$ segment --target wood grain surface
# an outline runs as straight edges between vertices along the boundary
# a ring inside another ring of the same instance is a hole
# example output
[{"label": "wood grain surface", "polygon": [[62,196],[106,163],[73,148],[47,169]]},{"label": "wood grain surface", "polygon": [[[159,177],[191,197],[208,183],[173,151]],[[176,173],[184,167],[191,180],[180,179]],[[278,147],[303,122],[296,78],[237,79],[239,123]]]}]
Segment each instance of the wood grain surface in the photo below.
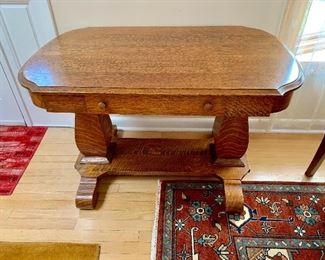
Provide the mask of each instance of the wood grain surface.
[{"label": "wood grain surface", "polygon": [[213,129],[214,144],[215,154],[215,163],[220,165],[229,166],[236,166],[231,164],[233,164],[237,162],[237,166],[244,166],[244,163],[240,159],[245,153],[247,149],[248,145],[248,117],[232,117],[222,116],[220,117],[216,117],[214,122]]},{"label": "wood grain surface", "polygon": [[273,112],[281,111],[288,106],[294,89],[300,87],[303,81],[303,74],[299,65],[288,50],[273,36],[263,31],[246,27],[230,26],[212,27],[106,27],[78,29],[59,36],[34,54],[21,69],[18,76],[20,83],[29,90],[34,104],[51,112],[63,112],[107,114],[178,115],[190,115],[213,116],[227,114],[231,116],[245,115],[250,116],[268,116]]},{"label": "wood grain surface", "polygon": [[94,209],[96,205],[98,197],[98,193],[97,191],[99,178],[93,178],[81,177],[81,178],[77,192],[75,202],[77,208],[84,209]]},{"label": "wood grain surface", "polygon": [[113,129],[111,121],[109,115],[98,115],[84,114],[78,113],[75,117],[75,141],[77,146],[81,153],[87,156],[103,157],[107,157],[109,151],[109,147],[111,142]]},{"label": "wood grain surface", "polygon": [[211,139],[161,139],[121,138],[117,140],[117,148],[112,162],[108,164],[98,164],[94,163],[84,164],[78,163],[84,156],[79,157],[76,166],[81,176],[88,177],[98,177],[105,173],[109,175],[137,175],[148,176],[152,175],[173,176],[179,175],[190,176],[215,176],[217,167],[214,165],[210,155],[210,147]]},{"label": "wood grain surface", "polygon": [[37,52],[21,69],[19,78],[22,85],[28,88],[33,92],[52,93],[89,93],[120,94],[185,95],[234,95],[238,90],[253,95],[281,95],[301,85],[302,75],[299,65],[285,47],[272,35],[261,30],[244,27],[232,26],[222,26],[218,27],[209,26],[205,27],[105,27],[78,29],[62,34]]},{"label": "wood grain surface", "polygon": [[214,145],[211,146],[212,138],[208,139],[161,139],[121,138],[116,140],[117,144],[117,151],[113,159],[110,163],[89,163],[85,164],[80,162],[85,158],[80,154],[75,166],[81,176],[81,180],[79,186],[76,198],[76,206],[81,209],[92,209],[96,207],[97,191],[96,193],[99,178],[111,176],[168,176],[173,177],[177,176],[190,177],[218,177],[222,179],[224,184],[226,210],[229,212],[241,212],[243,208],[243,195],[241,187],[241,180],[248,172],[249,170],[245,155],[242,160],[239,168],[237,161],[231,160],[220,165],[212,160],[210,148],[214,149]]},{"label": "wood grain surface", "polygon": [[[288,106],[292,96],[292,90],[282,96],[251,96],[238,92],[232,96],[229,95],[225,96],[208,96],[204,95],[190,96],[184,95],[180,96],[162,95],[145,95],[87,94],[53,94],[31,93],[34,104],[45,109],[50,112],[67,112],[97,114],[113,114],[158,115],[188,115],[211,116],[221,115],[236,116],[240,115],[253,116],[269,116],[271,113],[280,111],[284,109]],[[100,106],[99,103],[106,103],[105,107]]]}]

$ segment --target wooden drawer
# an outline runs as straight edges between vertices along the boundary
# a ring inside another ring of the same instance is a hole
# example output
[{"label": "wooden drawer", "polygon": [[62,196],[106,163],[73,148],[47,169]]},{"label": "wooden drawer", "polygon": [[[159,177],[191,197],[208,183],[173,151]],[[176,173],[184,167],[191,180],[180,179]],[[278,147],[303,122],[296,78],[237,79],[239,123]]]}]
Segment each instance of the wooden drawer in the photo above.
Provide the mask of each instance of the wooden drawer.
[{"label": "wooden drawer", "polygon": [[224,108],[221,102],[223,101],[219,98],[197,97],[167,96],[139,95],[90,95],[85,97],[87,110],[89,113],[108,114],[106,113],[119,114],[131,114],[154,115],[200,115],[205,116],[220,114],[224,113]]},{"label": "wooden drawer", "polygon": [[97,94],[85,96],[86,105],[88,113],[105,114],[121,114],[130,115],[134,114],[139,115],[177,115],[200,116],[215,116],[227,114],[229,116],[268,116],[272,109],[272,99],[268,98],[243,97],[203,96],[169,96],[165,95],[161,96],[149,95],[98,95]]}]

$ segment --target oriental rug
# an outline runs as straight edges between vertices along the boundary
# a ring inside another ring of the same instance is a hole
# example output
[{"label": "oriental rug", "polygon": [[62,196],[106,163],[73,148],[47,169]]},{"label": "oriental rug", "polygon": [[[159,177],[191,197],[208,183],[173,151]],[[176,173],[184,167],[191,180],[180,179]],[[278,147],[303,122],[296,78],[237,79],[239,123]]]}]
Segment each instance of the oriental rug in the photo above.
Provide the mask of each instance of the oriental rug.
[{"label": "oriental rug", "polygon": [[47,129],[48,128],[42,127],[36,127],[14,126],[0,126],[0,195],[11,195],[38,147]]},{"label": "oriental rug", "polygon": [[277,259],[282,260],[287,259],[306,260],[325,259],[325,184],[277,183],[246,183],[242,185],[244,193],[244,209],[243,214],[226,214],[224,210],[224,202],[223,185],[219,182],[196,182],[162,181],[160,187],[160,196],[153,235],[152,252],[152,259],[196,260],[229,259],[243,259],[258,260]]}]

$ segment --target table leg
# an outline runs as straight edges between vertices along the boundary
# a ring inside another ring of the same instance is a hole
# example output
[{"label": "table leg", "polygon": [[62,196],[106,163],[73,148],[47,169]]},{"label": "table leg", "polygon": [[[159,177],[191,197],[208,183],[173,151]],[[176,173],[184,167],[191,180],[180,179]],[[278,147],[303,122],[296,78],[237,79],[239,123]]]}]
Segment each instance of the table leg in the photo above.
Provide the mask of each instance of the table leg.
[{"label": "table leg", "polygon": [[243,159],[247,149],[248,143],[248,117],[228,117],[224,116],[222,117],[216,117],[213,128],[214,146],[214,163],[218,166],[217,175],[223,179],[224,184],[226,208],[226,212],[241,212],[243,209],[243,194],[241,186],[241,179],[249,172],[246,160]]},{"label": "table leg", "polygon": [[[75,121],[75,140],[78,148],[83,156],[79,164],[105,164],[110,162],[111,158],[110,146],[113,133],[113,127],[109,115],[85,114],[76,114]],[[81,209],[92,209],[95,207],[97,199],[97,189],[98,179],[104,172],[94,175],[90,172],[81,171],[81,168],[76,168],[82,176],[76,196],[76,206]]]},{"label": "table leg", "polygon": [[325,159],[325,136],[324,136],[319,147],[310,164],[305,173],[306,176],[308,177],[312,177],[316,172],[322,163]]},{"label": "table leg", "polygon": [[77,191],[75,203],[77,208],[84,209],[93,209],[95,208],[98,196],[97,187],[98,182],[98,178],[90,177],[81,177],[79,187]]},{"label": "table leg", "polygon": [[218,172],[217,173],[218,177],[222,178],[223,180],[224,186],[226,211],[229,212],[237,212],[241,213],[243,210],[243,206],[244,200],[243,193],[241,185],[241,181],[244,176],[249,172],[248,166],[246,163],[245,167],[226,167],[218,168]]}]

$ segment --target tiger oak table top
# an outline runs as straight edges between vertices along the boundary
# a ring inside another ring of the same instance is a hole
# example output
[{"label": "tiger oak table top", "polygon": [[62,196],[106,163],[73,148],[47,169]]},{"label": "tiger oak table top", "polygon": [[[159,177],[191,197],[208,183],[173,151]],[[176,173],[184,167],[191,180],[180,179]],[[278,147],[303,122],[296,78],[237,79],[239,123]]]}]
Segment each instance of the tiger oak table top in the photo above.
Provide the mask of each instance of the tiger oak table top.
[{"label": "tiger oak table top", "polygon": [[113,94],[168,95],[281,95],[296,88],[301,84],[302,76],[301,69],[295,60],[285,47],[272,35],[261,30],[244,27],[229,26],[219,27],[105,27],[78,29],[62,34],[42,48],[23,66],[19,76],[21,84],[33,92],[42,93],[100,93]]}]

